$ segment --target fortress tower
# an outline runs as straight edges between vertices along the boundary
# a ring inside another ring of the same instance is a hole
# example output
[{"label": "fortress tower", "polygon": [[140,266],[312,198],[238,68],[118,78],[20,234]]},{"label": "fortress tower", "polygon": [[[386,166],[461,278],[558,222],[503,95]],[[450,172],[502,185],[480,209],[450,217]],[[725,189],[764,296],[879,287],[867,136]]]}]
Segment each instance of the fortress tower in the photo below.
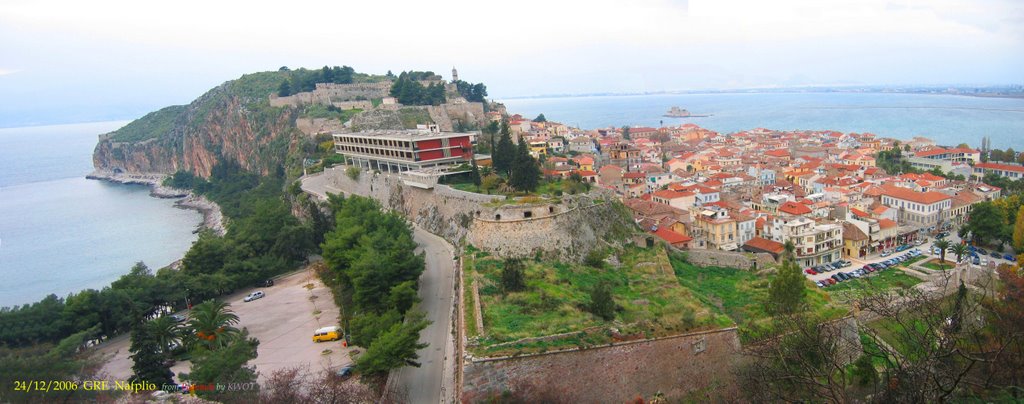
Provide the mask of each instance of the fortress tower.
[{"label": "fortress tower", "polygon": [[459,80],[457,71],[455,67],[453,65],[452,74],[452,81],[453,83],[458,81]]}]

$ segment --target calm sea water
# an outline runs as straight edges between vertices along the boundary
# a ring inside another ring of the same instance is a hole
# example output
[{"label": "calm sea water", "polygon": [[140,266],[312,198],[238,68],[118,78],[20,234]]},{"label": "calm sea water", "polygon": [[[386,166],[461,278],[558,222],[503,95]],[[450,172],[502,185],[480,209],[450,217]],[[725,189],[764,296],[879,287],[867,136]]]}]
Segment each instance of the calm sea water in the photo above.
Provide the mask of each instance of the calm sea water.
[{"label": "calm sea water", "polygon": [[128,271],[135,262],[142,261],[155,270],[181,258],[197,237],[193,232],[203,219],[197,211],[174,208],[172,200],[151,198],[147,186],[123,185],[83,179],[92,169],[92,153],[98,135],[123,126],[126,122],[100,123],[5,129],[0,129],[0,280],[0,307],[33,302],[53,293],[62,296],[88,288],[102,288]]},{"label": "calm sea water", "polygon": [[[711,94],[612,96],[515,99],[504,101],[509,111],[531,118],[543,112],[547,119],[586,129],[628,125],[658,126],[662,122],[666,125],[692,123],[723,133],[728,133],[761,127],[782,130],[837,130],[845,132],[868,132],[887,137],[909,139],[915,136],[924,136],[946,145],[966,143],[979,148],[982,136],[990,136],[994,148],[1012,147],[1018,151],[1024,150],[1024,99],[989,98],[943,95],[904,94],[812,93],[746,93],[742,94]],[[710,117],[692,118],[667,118],[662,116],[672,105],[684,108],[695,114],[714,114]]]}]

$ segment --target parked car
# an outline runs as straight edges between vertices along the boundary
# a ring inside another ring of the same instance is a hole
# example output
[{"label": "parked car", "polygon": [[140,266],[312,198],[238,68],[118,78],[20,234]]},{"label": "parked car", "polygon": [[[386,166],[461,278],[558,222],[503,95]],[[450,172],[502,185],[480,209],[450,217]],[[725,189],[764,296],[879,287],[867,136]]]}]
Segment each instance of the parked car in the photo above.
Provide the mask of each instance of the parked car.
[{"label": "parked car", "polygon": [[975,265],[980,265],[980,258],[976,255],[974,255],[972,263]]},{"label": "parked car", "polygon": [[992,252],[990,255],[991,257],[996,258],[1002,258],[1002,255],[997,252]]},{"label": "parked car", "polygon": [[250,302],[264,297],[265,293],[262,291],[255,291],[246,296],[244,299],[245,302]]},{"label": "parked car", "polygon": [[1016,261],[1016,259],[1013,255],[1009,254],[1004,254],[1003,257],[1005,260],[1012,261]]},{"label": "parked car", "polygon": [[176,314],[174,314],[169,317],[173,320],[173,321],[178,323],[183,322],[186,320],[186,317],[182,315]]},{"label": "parked car", "polygon": [[833,274],[831,277],[831,279],[835,280],[837,282],[841,282],[846,280],[839,276],[841,275],[837,273],[838,274]]},{"label": "parked car", "polygon": [[887,257],[892,254],[888,251],[885,251],[880,254],[880,257]]},{"label": "parked car", "polygon": [[256,287],[270,287],[274,285],[274,280],[272,279],[266,279],[257,283]]},{"label": "parked car", "polygon": [[806,268],[804,272],[810,275],[815,275],[818,273],[812,268]]},{"label": "parked car", "polygon": [[829,283],[829,285],[834,285],[838,282],[834,279],[832,278],[828,278],[823,280]]},{"label": "parked car", "polygon": [[823,281],[816,281],[815,283],[818,287],[823,288],[828,286],[828,283]]},{"label": "parked car", "polygon": [[344,366],[335,372],[336,376],[340,377],[341,378],[347,378],[351,376],[354,372],[355,369],[354,366]]},{"label": "parked car", "polygon": [[988,255],[989,253],[988,251],[983,248],[977,248],[977,252],[982,255]]}]

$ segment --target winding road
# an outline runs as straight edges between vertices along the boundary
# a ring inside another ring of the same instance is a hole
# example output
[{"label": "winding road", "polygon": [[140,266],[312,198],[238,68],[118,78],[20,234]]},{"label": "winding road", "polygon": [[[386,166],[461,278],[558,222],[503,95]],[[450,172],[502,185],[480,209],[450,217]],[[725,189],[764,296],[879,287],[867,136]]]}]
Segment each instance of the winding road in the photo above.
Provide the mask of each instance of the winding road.
[{"label": "winding road", "polygon": [[[451,375],[446,375],[452,367],[454,352],[451,336],[453,282],[455,270],[453,256],[453,247],[443,239],[424,230],[414,226],[414,239],[425,256],[425,270],[421,276],[419,285],[420,309],[426,312],[427,318],[431,323],[420,335],[420,341],[429,345],[418,351],[420,367],[408,366],[392,372],[391,388],[410,403],[435,403],[447,401],[441,394],[450,397],[454,388]],[[330,179],[332,175],[343,175],[341,171],[329,170],[321,174],[302,178],[302,190],[325,198],[328,192],[337,194],[344,192],[334,186]]]}]

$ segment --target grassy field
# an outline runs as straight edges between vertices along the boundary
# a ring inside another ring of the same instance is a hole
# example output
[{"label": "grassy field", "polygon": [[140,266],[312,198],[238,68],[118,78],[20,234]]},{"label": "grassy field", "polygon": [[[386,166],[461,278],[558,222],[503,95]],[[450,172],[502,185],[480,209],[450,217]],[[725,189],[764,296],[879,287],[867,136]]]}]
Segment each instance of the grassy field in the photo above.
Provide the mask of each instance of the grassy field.
[{"label": "grassy field", "polygon": [[[677,257],[672,257],[672,264],[680,284],[694,293],[704,303],[718,312],[727,316],[734,322],[741,325],[766,321],[770,317],[765,309],[770,281],[770,277],[738,269],[714,267],[698,267],[688,263]],[[809,289],[807,295],[811,309],[826,318],[837,318],[847,313],[847,309],[831,304],[829,295],[822,291],[808,281],[806,285]]]},{"label": "grassy field", "polygon": [[[732,324],[728,318],[705,306],[693,293],[679,285],[667,256],[662,249],[644,249],[632,247],[617,252],[621,266],[599,269],[577,264],[526,260],[526,291],[503,293],[500,282],[503,261],[471,249],[465,256],[466,277],[476,272],[478,278],[485,334],[471,350],[477,354],[498,355],[541,351],[565,347],[601,344],[613,339],[607,328],[615,327],[622,336],[649,337],[675,334],[692,330],[717,327]],[[601,281],[612,283],[614,298],[618,308],[614,321],[605,321],[585,310],[590,300],[589,292]],[[491,347],[496,344],[562,333],[571,335],[549,341]]]},{"label": "grassy field", "polygon": [[908,275],[901,270],[890,268],[879,272],[875,272],[868,276],[843,282],[829,287],[825,291],[832,293],[843,291],[862,289],[876,291],[897,288],[909,288],[923,281],[915,277]]}]

